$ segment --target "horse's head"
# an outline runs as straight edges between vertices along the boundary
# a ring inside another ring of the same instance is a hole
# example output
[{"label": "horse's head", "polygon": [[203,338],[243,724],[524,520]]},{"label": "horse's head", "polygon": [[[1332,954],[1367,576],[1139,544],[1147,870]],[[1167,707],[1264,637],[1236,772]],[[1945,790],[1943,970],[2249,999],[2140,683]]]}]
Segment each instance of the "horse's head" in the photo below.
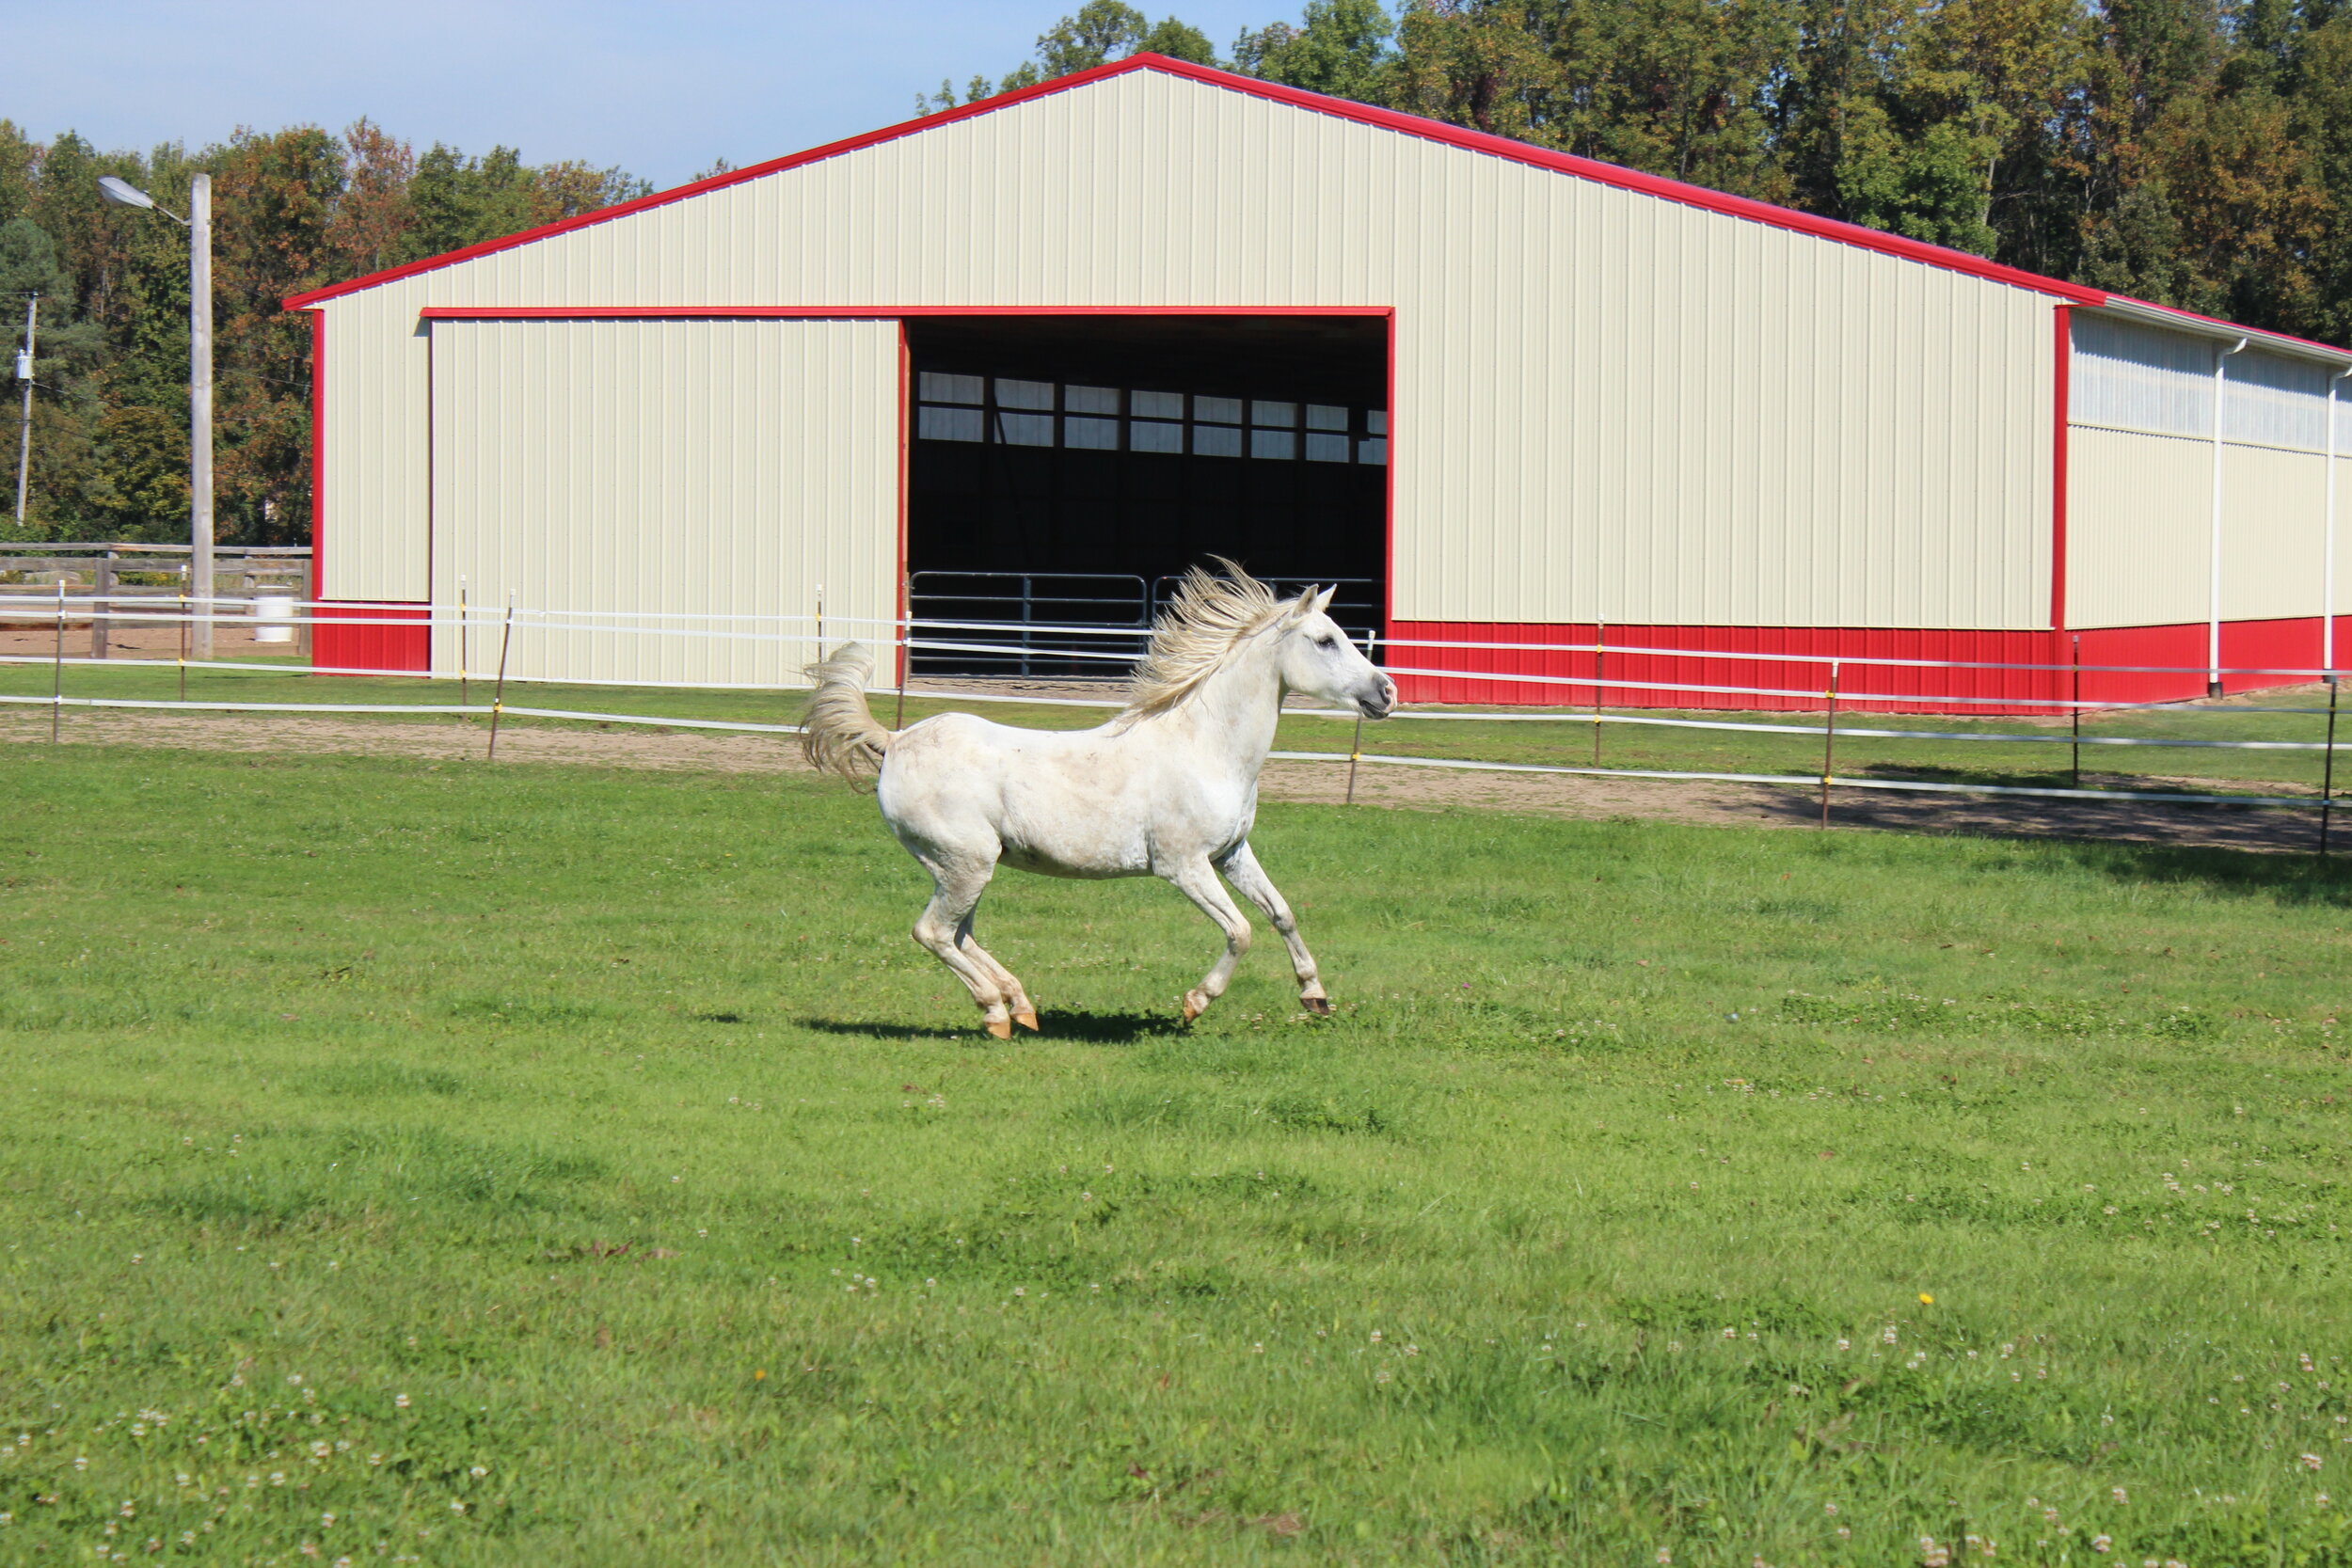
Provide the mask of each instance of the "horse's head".
[{"label": "horse's head", "polygon": [[1395,684],[1366,658],[1326,612],[1336,588],[1319,591],[1311,587],[1284,608],[1279,626],[1280,675],[1284,688],[1332,703],[1351,705],[1367,719],[1386,719],[1397,702]]}]

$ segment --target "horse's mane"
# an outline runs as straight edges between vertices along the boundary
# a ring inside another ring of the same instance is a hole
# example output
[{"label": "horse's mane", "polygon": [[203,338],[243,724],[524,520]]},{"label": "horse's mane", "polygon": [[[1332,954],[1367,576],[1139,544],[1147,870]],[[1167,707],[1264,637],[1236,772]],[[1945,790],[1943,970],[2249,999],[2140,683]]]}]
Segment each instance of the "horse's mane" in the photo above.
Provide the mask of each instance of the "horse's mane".
[{"label": "horse's mane", "polygon": [[1271,589],[1229,560],[1212,557],[1222,575],[1213,575],[1196,564],[1181,579],[1166,612],[1153,624],[1148,651],[1132,672],[1130,702],[1120,717],[1130,721],[1166,712],[1177,705],[1209,676],[1243,641],[1272,623],[1285,607]]}]

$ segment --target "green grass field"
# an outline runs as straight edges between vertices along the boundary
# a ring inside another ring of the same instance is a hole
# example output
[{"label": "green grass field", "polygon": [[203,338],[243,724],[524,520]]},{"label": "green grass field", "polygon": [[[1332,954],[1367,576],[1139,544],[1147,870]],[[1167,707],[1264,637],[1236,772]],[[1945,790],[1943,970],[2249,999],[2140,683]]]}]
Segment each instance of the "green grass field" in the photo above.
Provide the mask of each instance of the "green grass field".
[{"label": "green grass field", "polygon": [[0,1037],[10,1092],[0,1200],[0,1561],[749,1563],[779,1562],[1807,1564],[2352,1563],[2344,1005],[2352,1000],[2352,871],[2305,857],[1270,806],[1255,841],[1315,944],[1341,1016],[1304,1021],[1271,942],[1199,1027],[1174,1028],[1175,1000],[1213,955],[1211,927],[1165,886],[999,879],[981,929],[1041,1003],[1047,1034],[1001,1046],[907,931],[924,886],[861,796],[803,779],[10,746],[0,782]]}]

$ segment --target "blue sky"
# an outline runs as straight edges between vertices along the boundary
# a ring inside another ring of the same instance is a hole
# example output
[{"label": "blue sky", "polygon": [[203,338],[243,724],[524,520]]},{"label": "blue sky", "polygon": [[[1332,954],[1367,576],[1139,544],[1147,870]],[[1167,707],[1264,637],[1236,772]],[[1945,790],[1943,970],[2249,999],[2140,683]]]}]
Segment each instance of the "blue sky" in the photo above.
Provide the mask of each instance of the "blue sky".
[{"label": "blue sky", "polygon": [[[223,140],[239,124],[266,129],[308,121],[335,130],[364,115],[421,149],[437,139],[476,153],[498,142],[516,147],[531,163],[570,158],[626,168],[664,187],[689,179],[721,156],[741,166],[910,118],[914,93],[981,71],[999,76],[1031,53],[1035,39],[1078,0],[843,0],[830,4],[622,0],[566,5],[539,0],[0,0],[12,55],[0,113],[41,140],[71,128],[104,149]],[[1184,0],[1141,8],[1191,21],[1226,52],[1239,29],[1297,15],[1298,0]]]}]

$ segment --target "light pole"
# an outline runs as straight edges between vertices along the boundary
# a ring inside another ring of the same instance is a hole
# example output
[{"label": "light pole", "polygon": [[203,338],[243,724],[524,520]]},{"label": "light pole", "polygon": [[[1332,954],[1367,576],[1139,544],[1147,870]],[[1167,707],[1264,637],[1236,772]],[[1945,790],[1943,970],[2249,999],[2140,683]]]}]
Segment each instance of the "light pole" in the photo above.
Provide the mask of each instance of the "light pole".
[{"label": "light pole", "polygon": [[211,234],[210,175],[198,171],[191,178],[190,213],[184,219],[155,203],[151,197],[116,177],[102,177],[98,182],[101,194],[109,203],[159,212],[188,230],[190,237],[190,433],[192,626],[189,649],[194,657],[210,658],[213,653],[214,523]]},{"label": "light pole", "polygon": [[17,376],[24,388],[15,505],[15,521],[20,531],[24,527],[26,510],[30,440],[39,294],[35,292],[28,300],[24,344],[17,357]]}]

